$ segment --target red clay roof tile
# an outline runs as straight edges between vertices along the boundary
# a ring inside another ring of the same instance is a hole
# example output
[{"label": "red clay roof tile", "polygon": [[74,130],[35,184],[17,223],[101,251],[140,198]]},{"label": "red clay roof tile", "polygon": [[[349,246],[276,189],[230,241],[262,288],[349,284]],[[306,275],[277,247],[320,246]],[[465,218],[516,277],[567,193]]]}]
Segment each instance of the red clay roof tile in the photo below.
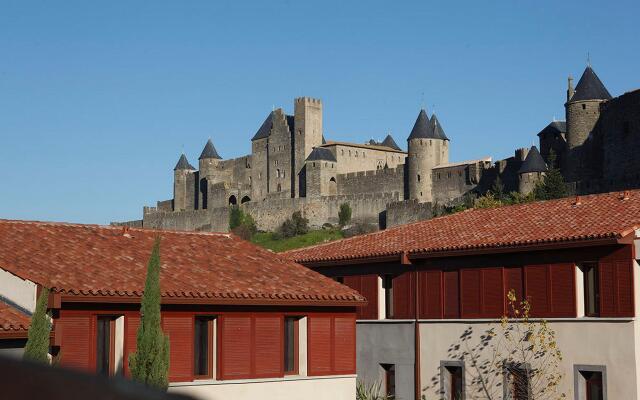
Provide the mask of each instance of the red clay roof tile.
[{"label": "red clay roof tile", "polygon": [[628,191],[628,199],[624,200],[621,192],[584,196],[580,196],[579,204],[575,204],[575,197],[487,209],[470,210],[429,220],[421,221],[365,235],[291,251],[285,253],[287,257],[301,263],[327,262],[362,259],[413,253],[427,253],[434,254],[439,252],[480,249],[490,249],[607,238],[617,238],[625,235],[640,226],[640,190]]},{"label": "red clay roof tile", "polygon": [[30,317],[13,306],[3,301],[0,301],[0,334],[5,333],[24,332],[26,336],[30,322]]},{"label": "red clay roof tile", "polygon": [[116,227],[58,223],[0,220],[0,267],[20,277],[48,287],[59,293],[84,296],[111,296],[140,297],[143,291],[147,264],[156,235],[161,235],[161,291],[164,298],[198,299],[213,303],[225,300],[232,303],[246,302],[271,304],[286,301],[298,304],[326,302],[354,305],[365,300],[358,293],[334,281],[276,254],[229,234],[161,231]]}]

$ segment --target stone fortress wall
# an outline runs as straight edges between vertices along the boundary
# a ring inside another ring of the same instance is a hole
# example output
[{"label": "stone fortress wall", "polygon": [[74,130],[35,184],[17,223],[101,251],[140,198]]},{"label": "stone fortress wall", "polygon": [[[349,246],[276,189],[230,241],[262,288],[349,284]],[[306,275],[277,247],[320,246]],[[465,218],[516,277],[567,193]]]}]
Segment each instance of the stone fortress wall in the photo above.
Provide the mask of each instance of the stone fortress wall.
[{"label": "stone fortress wall", "polygon": [[260,230],[274,230],[295,211],[300,211],[314,227],[337,223],[340,203],[350,204],[354,221],[377,225],[382,228],[432,217],[434,207],[454,204],[467,197],[485,193],[499,180],[505,192],[518,191],[525,194],[532,190],[549,168],[551,150],[557,155],[555,165],[578,194],[583,194],[640,187],[640,158],[634,156],[640,148],[640,90],[631,91],[615,98],[611,97],[591,68],[587,67],[575,90],[570,78],[566,107],[567,122],[554,120],[538,134],[541,152],[536,147],[516,149],[512,157],[493,162],[491,158],[449,163],[450,142],[435,115],[430,116],[422,109],[407,140],[408,152],[403,151],[390,135],[382,142],[369,141],[363,144],[326,141],[322,129],[322,104],[320,100],[305,97],[294,99],[294,115],[287,115],[281,108],[271,112],[251,140],[251,154],[224,161],[209,141],[195,168],[182,156],[174,171],[174,195],[172,199],[158,202],[156,207],[144,207],[142,221],[130,221],[123,224],[165,229],[227,231],[229,206],[237,205],[253,216]]}]

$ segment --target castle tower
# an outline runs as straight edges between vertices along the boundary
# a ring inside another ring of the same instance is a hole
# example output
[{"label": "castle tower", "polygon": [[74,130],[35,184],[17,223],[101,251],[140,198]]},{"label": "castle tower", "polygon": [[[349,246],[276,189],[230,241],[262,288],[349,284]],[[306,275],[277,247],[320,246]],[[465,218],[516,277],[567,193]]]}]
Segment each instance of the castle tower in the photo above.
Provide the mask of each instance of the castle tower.
[{"label": "castle tower", "polygon": [[302,97],[294,99],[294,133],[291,138],[293,151],[293,157],[291,165],[291,172],[293,179],[292,197],[300,197],[304,196],[304,177],[302,173],[305,165],[305,161],[309,156],[315,147],[320,146],[323,142],[323,125],[322,104],[321,100],[307,97]]},{"label": "castle tower", "polygon": [[305,161],[304,173],[306,178],[306,197],[317,197],[335,195],[337,194],[337,184],[336,182],[337,168],[336,164],[337,160],[335,156],[329,149],[321,147],[316,147],[310,154]]},{"label": "castle tower", "polygon": [[565,105],[566,115],[566,122],[567,156],[562,167],[563,172],[567,181],[572,182],[579,181],[582,177],[581,172],[587,166],[581,151],[582,146],[594,128],[600,116],[600,105],[605,101],[611,99],[611,95],[590,66],[587,66],[574,91],[573,89],[572,78],[569,77],[567,94],[568,100]]},{"label": "castle tower", "polygon": [[208,190],[209,186],[219,181],[216,171],[220,160],[222,159],[215,148],[210,138],[206,144],[199,158],[199,176],[200,182],[198,182],[198,188],[199,204],[201,209],[207,209],[208,205]]},{"label": "castle tower", "polygon": [[188,209],[189,203],[188,186],[189,176],[195,169],[188,161],[184,153],[180,157],[174,169],[174,194],[173,211],[180,211]]},{"label": "castle tower", "polygon": [[[519,192],[524,195],[528,194],[534,189],[536,185],[544,176],[547,171],[547,166],[536,146],[532,146],[529,150],[518,172],[518,176]],[[527,149],[520,149],[519,154],[524,154]]]},{"label": "castle tower", "polygon": [[429,119],[425,110],[423,108],[419,114],[412,130],[408,138],[408,154],[407,158],[408,172],[409,198],[418,200],[420,202],[429,202],[433,200],[432,191],[432,171],[435,166],[448,162],[448,140],[435,114]]}]

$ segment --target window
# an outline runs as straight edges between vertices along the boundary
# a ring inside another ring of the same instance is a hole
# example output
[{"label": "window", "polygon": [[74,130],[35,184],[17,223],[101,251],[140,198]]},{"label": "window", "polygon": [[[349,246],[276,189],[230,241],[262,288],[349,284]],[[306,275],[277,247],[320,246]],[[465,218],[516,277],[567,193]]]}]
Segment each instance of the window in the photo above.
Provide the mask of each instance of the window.
[{"label": "window", "polygon": [[421,177],[419,173],[417,176],[417,181],[420,182],[421,181]]},{"label": "window", "polygon": [[213,376],[213,361],[211,345],[213,342],[213,319],[210,317],[196,317],[194,327],[194,376],[201,378],[209,378]]},{"label": "window", "polygon": [[385,314],[386,318],[393,318],[393,275],[385,275],[383,283],[385,300]]},{"label": "window", "polygon": [[574,365],[574,388],[576,395],[576,399],[581,400],[607,400],[606,381],[606,366],[588,365]]},{"label": "window", "polygon": [[395,398],[396,394],[395,385],[395,365],[391,364],[381,364],[383,371],[384,380],[383,378],[384,386],[384,390],[385,394],[391,398]]},{"label": "window", "polygon": [[440,378],[441,392],[444,400],[460,400],[464,399],[464,363],[461,361],[441,361],[441,373]]},{"label": "window", "polygon": [[115,317],[111,316],[99,316],[97,319],[97,332],[96,367],[96,373],[100,375],[104,375],[108,376],[113,374],[114,370],[115,340]]},{"label": "window", "polygon": [[582,104],[582,109],[585,110],[586,108],[586,104]]},{"label": "window", "polygon": [[299,317],[285,317],[284,324],[284,371],[285,375],[289,374],[293,375],[298,374],[298,323]]},{"label": "window", "polygon": [[514,364],[505,364],[505,386],[504,384],[505,393],[504,398],[510,400],[530,400],[530,383],[529,374],[524,365]]},{"label": "window", "polygon": [[599,316],[599,304],[600,300],[598,272],[598,267],[597,263],[585,263],[580,267],[583,273],[584,295],[584,301],[585,315],[592,317]]}]

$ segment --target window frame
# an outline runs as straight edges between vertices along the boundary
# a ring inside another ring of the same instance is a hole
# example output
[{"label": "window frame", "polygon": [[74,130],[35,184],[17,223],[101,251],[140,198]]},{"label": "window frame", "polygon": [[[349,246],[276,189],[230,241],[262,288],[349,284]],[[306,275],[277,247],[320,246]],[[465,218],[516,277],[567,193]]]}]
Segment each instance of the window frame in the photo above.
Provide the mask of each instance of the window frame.
[{"label": "window frame", "polygon": [[394,319],[394,308],[393,299],[394,295],[393,290],[393,281],[394,275],[390,274],[383,274],[383,283],[385,306],[385,319]]},{"label": "window frame", "polygon": [[[583,300],[584,304],[584,315],[587,317],[600,317],[600,296],[599,267],[598,262],[592,261],[579,263],[579,267],[583,275],[582,283],[584,296]],[[591,268],[594,272],[594,281],[593,286],[595,290],[594,299],[593,297],[594,304],[593,304],[595,312],[591,313],[589,310],[589,300],[591,293],[589,289],[588,272]]]},{"label": "window frame", "polygon": [[[116,321],[119,317],[118,315],[104,314],[98,314],[94,317],[96,318],[95,345],[95,368],[96,374],[104,376],[115,376],[115,349]],[[109,320],[108,326],[107,361],[106,375],[104,372],[98,372],[98,363],[105,357],[100,357],[99,350],[100,342],[100,330],[101,320]]]},{"label": "window frame", "polygon": [[461,371],[461,399],[466,399],[466,393],[465,368],[464,361],[440,361],[440,392],[444,400],[451,400],[451,389],[452,385],[450,368],[459,368]]},{"label": "window frame", "polygon": [[[509,377],[512,373],[511,371],[517,368],[518,369],[526,374],[527,370],[531,370],[531,366],[527,363],[517,363],[503,362],[503,400],[513,400],[510,391],[510,386],[511,388]],[[531,389],[531,375],[527,376],[528,387],[526,400],[530,400],[532,398]]]},{"label": "window frame", "polygon": [[601,365],[574,364],[574,400],[582,400],[586,399],[586,387],[584,387],[585,380],[583,372],[589,372],[591,373],[596,372],[601,374],[602,384],[602,400],[607,400],[607,375],[606,366]]},{"label": "window frame", "polygon": [[[396,398],[396,364],[380,364],[381,369],[382,368],[384,388],[383,389],[383,393],[391,398]],[[390,386],[394,387],[392,393],[390,393]],[[393,383],[391,386],[391,381]]]},{"label": "window frame", "polygon": [[[194,314],[193,337],[194,342],[193,349],[193,380],[202,379],[214,379],[214,360],[217,349],[217,343],[214,343],[214,324],[215,316],[210,315]],[[207,348],[206,357],[207,373],[203,375],[202,374],[198,374],[196,369],[197,351],[199,345],[196,340],[197,320],[205,320],[207,328]]]}]

